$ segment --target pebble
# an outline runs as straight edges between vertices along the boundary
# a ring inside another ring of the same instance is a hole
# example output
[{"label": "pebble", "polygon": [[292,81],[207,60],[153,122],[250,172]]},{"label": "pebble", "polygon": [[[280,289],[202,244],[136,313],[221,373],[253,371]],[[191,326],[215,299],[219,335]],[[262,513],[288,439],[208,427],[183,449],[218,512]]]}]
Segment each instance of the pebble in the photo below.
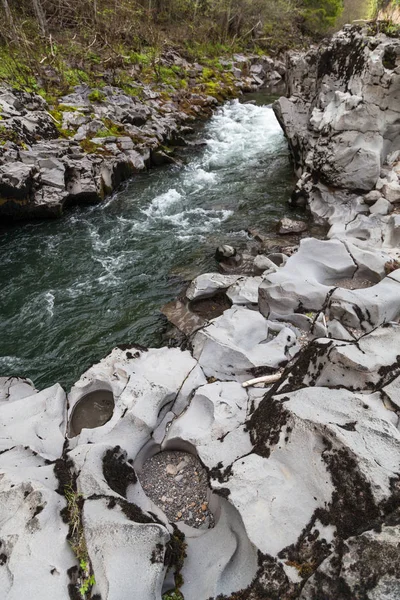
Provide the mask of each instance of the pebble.
[{"label": "pebble", "polygon": [[208,497],[209,491],[207,474],[197,457],[186,452],[178,451],[166,451],[149,458],[144,464],[139,478],[144,491],[149,498],[163,511],[170,522],[176,522],[180,521],[190,526],[204,529],[214,527],[214,518],[208,507]]},{"label": "pebble", "polygon": [[177,474],[178,470],[176,466],[171,464],[168,464],[166,468],[166,473],[171,476],[173,476]]}]

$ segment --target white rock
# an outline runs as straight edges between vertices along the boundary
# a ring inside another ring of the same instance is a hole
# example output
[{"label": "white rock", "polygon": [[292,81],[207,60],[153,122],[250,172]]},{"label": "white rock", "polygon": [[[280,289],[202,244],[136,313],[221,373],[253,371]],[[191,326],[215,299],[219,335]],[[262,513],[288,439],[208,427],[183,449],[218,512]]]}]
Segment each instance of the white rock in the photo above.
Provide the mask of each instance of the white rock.
[{"label": "white rock", "polygon": [[383,186],[382,192],[384,196],[388,201],[392,203],[396,203],[400,202],[400,185],[397,180],[397,176],[395,181],[393,181],[388,183]]},{"label": "white rock", "polygon": [[264,255],[257,255],[254,260],[254,266],[261,271],[272,270],[272,271],[276,271],[278,270],[278,266],[271,260],[266,256]]},{"label": "white rock", "polygon": [[382,198],[382,195],[380,191],[376,190],[373,190],[367,194],[363,197],[364,201],[367,205],[374,205],[378,200]]},{"label": "white rock", "polygon": [[215,294],[217,291],[227,289],[238,280],[239,276],[235,275],[223,275],[216,273],[210,273],[208,274],[203,274],[195,278],[191,283],[186,293],[186,297],[190,300],[192,300],[209,297]]},{"label": "white rock", "polygon": [[107,505],[107,499],[85,501],[83,516],[86,542],[96,581],[93,593],[99,593],[104,600],[118,600],[131,596],[133,589],[140,600],[156,600],[160,597],[166,568],[164,565],[165,547],[169,539],[168,531],[158,523],[148,524],[136,523],[128,519],[117,504],[112,510]]},{"label": "white rock", "polygon": [[325,241],[309,238],[300,243],[299,251],[287,260],[287,264],[277,272],[266,276],[259,288],[259,301],[261,313],[267,316],[271,313],[284,315],[288,315],[293,312],[316,311],[321,310],[330,291],[340,279],[350,277],[355,273],[356,266],[345,245],[337,240]]},{"label": "white rock", "polygon": [[384,198],[380,198],[377,202],[370,207],[370,211],[372,214],[376,214],[385,215],[389,214],[393,209],[391,202],[390,202]]},{"label": "white rock", "polygon": [[206,327],[195,335],[193,339],[193,353],[206,375],[211,376],[224,380],[238,380],[242,381],[248,378],[249,371],[255,367],[266,366],[277,368],[288,360],[288,352],[295,343],[297,338],[291,329],[285,328],[275,337],[269,337],[269,326],[265,318],[257,312],[238,306],[225,311],[223,315],[214,320]]},{"label": "white rock", "polygon": [[380,325],[397,319],[400,315],[400,302],[399,298],[400,286],[400,273],[395,271],[373,287],[362,289],[351,290],[345,289],[336,289],[330,298],[327,310],[327,314],[330,318],[338,320],[347,327],[361,328],[365,332],[370,331]]},{"label": "white rock", "polygon": [[18,398],[9,403],[4,401],[0,405],[0,450],[7,450],[17,445],[26,446],[48,460],[55,460],[61,456],[65,439],[66,423],[66,396],[61,386],[57,385],[26,397],[27,389],[25,384],[22,390],[19,384]]},{"label": "white rock", "polygon": [[227,291],[227,295],[233,304],[240,305],[254,304],[255,306],[258,302],[258,288],[262,281],[262,277],[242,277],[235,282]]}]

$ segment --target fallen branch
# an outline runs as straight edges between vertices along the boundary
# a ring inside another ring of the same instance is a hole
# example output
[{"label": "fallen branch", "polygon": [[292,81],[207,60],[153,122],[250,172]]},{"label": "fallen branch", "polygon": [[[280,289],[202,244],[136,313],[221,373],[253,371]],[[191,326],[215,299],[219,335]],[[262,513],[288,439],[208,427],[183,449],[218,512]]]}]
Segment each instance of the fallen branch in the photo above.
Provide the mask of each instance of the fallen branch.
[{"label": "fallen branch", "polygon": [[59,125],[61,125],[60,121],[59,121],[52,115],[51,114],[51,113],[46,110],[47,111],[45,111],[52,120]]},{"label": "fallen branch", "polygon": [[282,377],[282,373],[275,373],[277,374],[269,375],[265,376],[246,381],[242,383],[242,387],[247,388],[245,387],[253,386],[260,383],[264,383],[271,384],[280,381],[281,377]]}]

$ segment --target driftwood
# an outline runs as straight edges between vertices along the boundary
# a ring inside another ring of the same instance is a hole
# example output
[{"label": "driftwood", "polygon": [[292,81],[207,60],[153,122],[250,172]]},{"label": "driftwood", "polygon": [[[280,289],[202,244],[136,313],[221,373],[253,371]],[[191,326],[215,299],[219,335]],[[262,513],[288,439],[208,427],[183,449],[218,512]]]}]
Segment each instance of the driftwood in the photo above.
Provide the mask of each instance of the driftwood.
[{"label": "driftwood", "polygon": [[249,380],[242,383],[242,387],[246,388],[247,387],[256,385],[262,383],[266,383],[271,384],[277,382],[281,379],[282,375],[282,373],[275,373],[277,374],[269,375]]}]

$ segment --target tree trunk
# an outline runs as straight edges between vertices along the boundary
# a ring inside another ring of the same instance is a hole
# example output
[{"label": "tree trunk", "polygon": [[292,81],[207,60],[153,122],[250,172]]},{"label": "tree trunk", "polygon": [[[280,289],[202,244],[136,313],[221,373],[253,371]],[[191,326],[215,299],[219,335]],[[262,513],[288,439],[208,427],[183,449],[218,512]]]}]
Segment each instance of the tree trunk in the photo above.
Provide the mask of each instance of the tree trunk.
[{"label": "tree trunk", "polygon": [[10,26],[13,27],[13,19],[12,15],[8,2],[8,0],[2,0],[3,5],[6,16],[7,21]]},{"label": "tree trunk", "polygon": [[47,35],[47,25],[44,13],[41,4],[40,0],[32,0],[33,5],[35,13],[37,18],[43,35]]}]

